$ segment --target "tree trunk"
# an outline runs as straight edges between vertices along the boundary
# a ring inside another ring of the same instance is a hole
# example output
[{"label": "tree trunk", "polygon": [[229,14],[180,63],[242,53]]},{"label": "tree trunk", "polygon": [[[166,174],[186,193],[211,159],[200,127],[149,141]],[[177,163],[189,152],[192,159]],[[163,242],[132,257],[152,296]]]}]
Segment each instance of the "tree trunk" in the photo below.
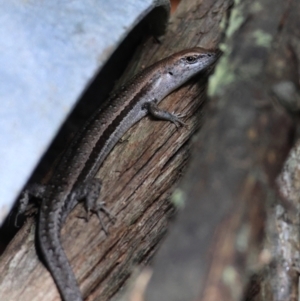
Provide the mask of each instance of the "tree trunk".
[{"label": "tree trunk", "polygon": [[[176,193],[185,206],[165,243],[159,251],[153,270],[154,274],[146,291],[146,300],[183,301],[191,300],[212,301],[223,301],[253,300],[260,295],[260,301],[279,300],[297,300],[296,288],[298,263],[291,267],[292,257],[284,274],[284,265],[279,261],[280,276],[273,271],[266,281],[263,291],[259,291],[264,276],[260,272],[272,257],[282,253],[283,248],[277,250],[277,254],[270,248],[262,252],[266,217],[265,212],[267,201],[277,201],[277,189],[275,182],[291,144],[295,127],[286,112],[274,103],[273,93],[282,102],[295,101],[294,97],[288,97],[277,85],[282,81],[288,81],[298,88],[298,64],[300,52],[299,42],[300,12],[299,1],[269,0],[256,0],[235,1],[226,32],[226,39],[222,47],[224,54],[218,63],[213,77],[210,81],[209,90],[211,95],[210,112],[200,133],[196,138],[190,166]],[[254,273],[258,273],[253,285],[246,292],[249,276]],[[280,299],[279,291],[284,287],[287,299]],[[299,254],[298,244],[293,245],[293,254]],[[280,245],[281,236],[278,235],[276,243]]]},{"label": "tree trunk", "polygon": [[[202,76],[191,82],[164,100],[161,107],[188,115],[184,118],[187,126],[177,130],[173,124],[145,118],[126,133],[122,143],[118,143],[104,163],[97,176],[103,180],[101,199],[106,201],[107,206],[117,217],[117,221],[109,227],[109,237],[105,236],[96,217],[92,216],[88,223],[77,217],[85,214],[79,205],[70,215],[62,230],[62,242],[72,266],[85,300],[108,300],[119,290],[129,276],[135,266],[147,263],[156,249],[158,243],[166,232],[169,215],[174,211],[168,199],[171,192],[187,162],[190,146],[190,139],[202,122],[202,109],[205,98],[206,79]],[[172,53],[189,47],[200,46],[207,48],[216,48],[222,35],[221,20],[226,21],[226,14],[231,1],[190,1],[180,8],[172,18],[168,33],[160,45],[151,37],[138,51],[122,81],[126,80],[138,70]],[[35,243],[35,218],[29,218],[6,249],[0,260],[0,295],[3,300],[42,301],[60,300],[59,294],[49,273],[37,255]]]}]

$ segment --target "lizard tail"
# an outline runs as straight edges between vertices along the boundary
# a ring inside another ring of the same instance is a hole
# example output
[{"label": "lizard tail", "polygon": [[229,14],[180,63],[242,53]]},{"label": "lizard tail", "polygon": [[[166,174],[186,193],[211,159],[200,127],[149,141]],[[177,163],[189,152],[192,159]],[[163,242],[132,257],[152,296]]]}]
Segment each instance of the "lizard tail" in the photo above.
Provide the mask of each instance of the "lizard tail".
[{"label": "lizard tail", "polygon": [[39,246],[44,259],[45,263],[53,278],[57,286],[61,296],[64,301],[83,301],[81,293],[74,274],[66,255],[62,247],[60,239],[60,233],[61,227],[55,223],[55,213],[50,216],[44,211],[42,206],[40,211],[40,215],[38,229],[38,236]]}]

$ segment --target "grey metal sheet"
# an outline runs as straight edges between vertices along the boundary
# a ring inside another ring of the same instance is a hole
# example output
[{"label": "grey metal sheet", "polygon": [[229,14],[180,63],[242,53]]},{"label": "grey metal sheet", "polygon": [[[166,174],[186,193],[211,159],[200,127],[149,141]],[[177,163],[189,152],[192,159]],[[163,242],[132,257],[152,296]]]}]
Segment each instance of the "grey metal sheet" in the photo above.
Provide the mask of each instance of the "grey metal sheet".
[{"label": "grey metal sheet", "polygon": [[[154,7],[162,6],[167,13],[169,6],[169,0],[125,0],[121,2],[117,0],[77,0],[69,1],[47,0],[43,1],[35,0],[22,1],[18,0],[12,0],[8,1],[0,0],[0,97],[1,101],[0,112],[0,225],[11,208],[15,199],[52,140],[62,123],[71,110],[83,91],[106,61],[135,25],[147,15]],[[163,20],[158,18],[156,26],[157,33],[164,29],[168,13]]]}]

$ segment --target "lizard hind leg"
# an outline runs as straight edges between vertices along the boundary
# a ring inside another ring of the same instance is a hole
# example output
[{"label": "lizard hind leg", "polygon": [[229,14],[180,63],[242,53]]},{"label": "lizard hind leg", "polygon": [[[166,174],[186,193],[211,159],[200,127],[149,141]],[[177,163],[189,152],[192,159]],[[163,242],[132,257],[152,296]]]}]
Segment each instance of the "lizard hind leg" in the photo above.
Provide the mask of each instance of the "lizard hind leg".
[{"label": "lizard hind leg", "polygon": [[89,218],[90,212],[97,215],[100,222],[102,228],[107,236],[108,232],[107,228],[104,223],[101,214],[101,212],[103,212],[108,216],[110,220],[114,221],[115,220],[115,216],[106,208],[105,204],[106,203],[102,201],[98,201],[98,200],[100,193],[102,184],[100,180],[96,178],[94,178],[83,183],[79,186],[76,188],[75,193],[79,199],[84,199],[84,201],[86,212],[86,219],[88,222]]},{"label": "lizard hind leg", "polygon": [[31,184],[26,187],[23,191],[19,200],[18,201],[17,206],[17,210],[14,223],[15,227],[18,227],[18,220],[19,216],[24,214],[25,212],[29,207],[29,203],[31,199],[33,197],[39,200],[41,200],[43,196],[46,186],[42,184],[34,183],[36,184]]}]

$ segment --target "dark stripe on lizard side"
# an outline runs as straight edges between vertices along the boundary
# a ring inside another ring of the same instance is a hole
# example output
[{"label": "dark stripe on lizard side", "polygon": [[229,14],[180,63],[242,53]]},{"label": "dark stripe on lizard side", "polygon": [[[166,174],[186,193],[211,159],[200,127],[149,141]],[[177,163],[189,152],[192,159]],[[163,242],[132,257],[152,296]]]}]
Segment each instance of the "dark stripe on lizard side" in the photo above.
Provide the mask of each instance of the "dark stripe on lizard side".
[{"label": "dark stripe on lizard side", "polygon": [[122,132],[122,135],[134,124],[132,123],[122,131],[120,127],[121,122],[125,120],[126,116],[128,116],[131,110],[133,110],[135,107],[152,88],[152,84],[149,84],[142,89],[135,95],[121,112],[105,130],[100,138],[97,142],[93,149],[86,163],[84,168],[78,178],[76,183],[80,183],[95,176],[106,157],[116,143],[113,143],[113,146],[108,148],[106,152],[100,152],[111,142],[111,138],[118,136],[118,131]]},{"label": "dark stripe on lizard side", "polygon": [[[83,165],[88,161],[90,156],[84,156],[83,151],[90,153],[94,151],[88,149],[93,148],[97,145],[93,145],[91,137],[94,137],[94,141],[100,143],[103,141],[103,137],[108,137],[108,133],[112,133],[115,122],[115,118],[122,119],[125,110],[128,111],[128,104],[132,102],[141,92],[138,88],[139,87],[136,82],[138,77],[139,78],[150,80],[153,76],[153,73],[149,74],[148,72],[154,67],[152,66],[142,71],[143,75],[140,78],[139,73],[131,79],[129,85],[120,87],[87,121],[83,128],[75,134],[71,142],[63,154],[60,161],[59,161],[54,170],[53,176],[50,181],[50,186],[54,186],[53,192],[48,188],[46,194],[51,198],[55,198],[53,193],[57,193],[55,187],[59,186],[68,193],[75,182],[71,181],[80,176],[83,170],[78,170],[78,175],[76,176],[77,165]],[[86,142],[90,146],[83,147]],[[70,176],[69,171],[72,171],[73,177]],[[94,129],[100,129],[96,132]],[[82,152],[78,152],[79,148]],[[67,182],[64,181],[65,178]]]}]

